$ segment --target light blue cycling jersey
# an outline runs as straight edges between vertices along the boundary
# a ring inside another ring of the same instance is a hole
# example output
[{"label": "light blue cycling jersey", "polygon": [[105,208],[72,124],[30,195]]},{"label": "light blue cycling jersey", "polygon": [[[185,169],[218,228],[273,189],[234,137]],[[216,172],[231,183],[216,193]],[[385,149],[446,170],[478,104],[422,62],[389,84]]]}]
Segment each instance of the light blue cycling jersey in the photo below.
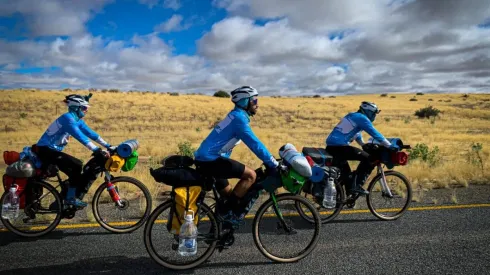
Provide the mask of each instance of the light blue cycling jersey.
[{"label": "light blue cycling jersey", "polygon": [[381,144],[386,147],[390,147],[391,143],[379,132],[375,129],[372,123],[364,114],[357,112],[353,112],[346,115],[336,126],[327,138],[326,143],[327,146],[345,146],[350,144],[354,139],[361,145],[365,144],[362,137],[361,131],[365,131],[377,141]]},{"label": "light blue cycling jersey", "polygon": [[107,142],[102,139],[97,133],[87,126],[87,124],[75,114],[71,112],[67,112],[54,121],[43,134],[37,143],[38,146],[46,146],[53,150],[62,151],[68,142],[68,138],[72,136],[89,149],[93,151],[99,148],[89,139],[91,139],[102,145],[106,148],[110,146]]},{"label": "light blue cycling jersey", "polygon": [[255,155],[265,163],[268,167],[275,168],[278,164],[274,157],[266,148],[253,132],[249,124],[250,119],[246,111],[235,107],[211,132],[194,153],[195,159],[201,161],[212,161],[221,156],[225,157],[229,157],[233,148],[242,140],[252,151]]}]

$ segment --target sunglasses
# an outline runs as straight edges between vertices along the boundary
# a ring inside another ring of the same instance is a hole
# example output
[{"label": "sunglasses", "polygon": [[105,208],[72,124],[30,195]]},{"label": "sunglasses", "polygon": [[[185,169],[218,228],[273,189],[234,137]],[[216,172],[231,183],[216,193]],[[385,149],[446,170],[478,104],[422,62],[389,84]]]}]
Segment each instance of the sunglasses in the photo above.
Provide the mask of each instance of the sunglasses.
[{"label": "sunglasses", "polygon": [[258,98],[257,97],[253,97],[249,100],[255,105],[257,105],[258,101]]},{"label": "sunglasses", "polygon": [[89,108],[89,106],[80,106],[80,109],[83,111],[87,111]]}]

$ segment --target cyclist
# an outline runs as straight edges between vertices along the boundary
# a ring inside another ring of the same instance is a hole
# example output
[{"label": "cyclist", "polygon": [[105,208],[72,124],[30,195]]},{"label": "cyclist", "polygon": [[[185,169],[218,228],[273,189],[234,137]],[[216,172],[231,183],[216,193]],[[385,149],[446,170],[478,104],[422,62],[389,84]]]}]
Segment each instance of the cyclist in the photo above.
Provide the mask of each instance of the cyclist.
[{"label": "cyclist", "polygon": [[[347,194],[355,194],[366,195],[370,193],[362,188],[362,186],[374,168],[373,162],[375,158],[365,151],[349,145],[355,139],[358,144],[364,148],[365,144],[361,132],[365,131],[384,147],[395,150],[399,150],[399,146],[388,141],[380,132],[376,130],[372,123],[380,112],[376,104],[371,102],[363,101],[360,106],[358,111],[347,114],[335,127],[326,140],[326,151],[332,155],[335,163],[340,167],[343,182],[349,182],[350,184],[346,184]],[[360,161],[355,173],[353,179],[349,181],[348,178],[351,174],[351,170],[347,161],[349,160],[356,160]]]},{"label": "cyclist", "polygon": [[[218,123],[196,151],[194,152],[196,167],[202,174],[214,177],[218,179],[217,188],[222,190],[221,193],[229,194],[228,198],[223,206],[219,207],[218,216],[221,220],[229,222],[234,225],[238,224],[243,217],[243,211],[248,202],[244,197],[257,178],[255,170],[235,160],[229,158],[234,147],[239,143],[243,141],[252,152],[264,162],[270,173],[277,173],[280,168],[278,163],[274,157],[257,137],[252,130],[249,124],[250,120],[250,116],[254,116],[257,112],[258,108],[258,93],[256,89],[250,86],[243,86],[236,89],[231,92],[231,99],[235,106],[233,110],[229,112],[223,120]],[[227,179],[236,178],[240,179],[233,190],[230,188]]]},{"label": "cyclist", "polygon": [[81,201],[80,197],[87,187],[88,183],[82,177],[82,172],[83,162],[80,160],[62,151],[72,136],[90,150],[92,151],[94,156],[99,157],[109,157],[108,152],[95,145],[90,139],[95,141],[106,148],[110,148],[112,146],[97,133],[87,126],[83,119],[88,111],[89,105],[89,100],[92,95],[84,96],[73,94],[65,97],[63,101],[68,107],[68,112],[57,118],[48,128],[41,137],[35,146],[37,155],[45,167],[49,164],[54,164],[69,177],[68,189],[62,190],[62,196],[68,205],[73,205],[79,208],[87,207],[87,203]]}]

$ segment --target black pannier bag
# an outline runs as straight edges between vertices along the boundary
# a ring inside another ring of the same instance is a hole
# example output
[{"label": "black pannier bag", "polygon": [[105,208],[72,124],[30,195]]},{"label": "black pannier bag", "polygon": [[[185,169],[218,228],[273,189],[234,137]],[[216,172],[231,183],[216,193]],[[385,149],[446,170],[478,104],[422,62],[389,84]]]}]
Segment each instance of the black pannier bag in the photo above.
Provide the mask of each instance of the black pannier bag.
[{"label": "black pannier bag", "polygon": [[324,148],[303,147],[302,152],[304,156],[310,156],[315,163],[320,166],[332,165],[331,164],[333,160],[332,154],[331,156]]},{"label": "black pannier bag", "polygon": [[163,166],[159,168],[155,169],[150,168],[150,173],[155,180],[155,181],[169,185],[174,187],[201,186],[203,182],[201,175],[194,169],[190,167],[194,163],[192,158],[185,156],[174,155],[166,158],[162,161]]}]

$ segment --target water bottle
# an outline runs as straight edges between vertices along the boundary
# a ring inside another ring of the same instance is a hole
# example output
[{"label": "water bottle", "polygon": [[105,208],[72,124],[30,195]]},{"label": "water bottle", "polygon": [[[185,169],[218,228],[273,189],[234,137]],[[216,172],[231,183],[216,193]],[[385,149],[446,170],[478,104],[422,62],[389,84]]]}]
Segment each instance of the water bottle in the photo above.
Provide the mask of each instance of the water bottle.
[{"label": "water bottle", "polygon": [[[185,221],[182,225],[180,229],[179,240],[178,253],[182,256],[191,256],[196,255],[197,251],[197,228],[193,221],[194,219],[193,215],[187,214],[185,217]],[[188,211],[191,212],[193,211]]]},{"label": "water bottle", "polygon": [[324,193],[323,206],[326,208],[335,208],[336,204],[336,198],[337,192],[335,186],[334,180],[332,177],[328,177],[327,184],[325,187]]},{"label": "water bottle", "polygon": [[9,213],[10,205],[10,193],[6,195],[4,201],[2,205],[2,218],[5,219],[9,219],[10,217]]},{"label": "water bottle", "polygon": [[4,200],[4,204],[2,206],[2,218],[7,219],[14,219],[18,217],[19,213],[19,198],[17,194],[16,193],[17,189],[14,185],[10,187],[8,195],[7,195]]}]

